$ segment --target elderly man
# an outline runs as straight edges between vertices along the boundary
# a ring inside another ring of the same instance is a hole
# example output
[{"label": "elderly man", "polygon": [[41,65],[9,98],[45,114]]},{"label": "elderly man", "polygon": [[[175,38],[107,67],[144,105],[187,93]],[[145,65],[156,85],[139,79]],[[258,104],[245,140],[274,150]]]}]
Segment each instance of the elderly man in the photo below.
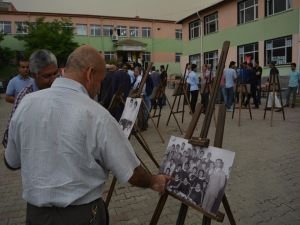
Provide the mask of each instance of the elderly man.
[{"label": "elderly man", "polygon": [[150,175],[141,167],[132,147],[115,119],[103,107],[93,100],[100,88],[101,82],[104,78],[105,71],[103,58],[96,49],[88,46],[81,46],[71,53],[66,64],[64,77],[55,80],[51,88],[37,92],[25,97],[16,111],[11,121],[10,126],[8,147],[5,152],[5,158],[9,166],[13,168],[21,168],[23,184],[23,196],[27,203],[27,223],[32,225],[39,224],[49,225],[66,224],[108,224],[107,210],[101,196],[105,182],[108,178],[109,170],[113,173],[121,183],[128,182],[133,185],[146,188],[150,188],[158,192],[163,192],[170,177],[163,175]]},{"label": "elderly man", "polygon": [[12,105],[15,101],[15,99],[21,90],[27,86],[33,83],[33,79],[29,76],[29,64],[28,60],[23,59],[19,61],[19,66],[18,68],[19,74],[10,80],[7,87],[5,100],[7,101],[5,102],[12,103]]},{"label": "elderly man", "polygon": [[44,49],[40,49],[42,50],[37,50],[30,56],[29,65],[31,73],[34,79],[34,81],[27,86],[23,88],[17,96],[15,100],[14,104],[6,130],[5,130],[2,142],[3,146],[6,148],[7,144],[8,134],[9,123],[16,109],[24,96],[28,94],[42,89],[49,88],[58,74],[57,59],[53,53]]}]

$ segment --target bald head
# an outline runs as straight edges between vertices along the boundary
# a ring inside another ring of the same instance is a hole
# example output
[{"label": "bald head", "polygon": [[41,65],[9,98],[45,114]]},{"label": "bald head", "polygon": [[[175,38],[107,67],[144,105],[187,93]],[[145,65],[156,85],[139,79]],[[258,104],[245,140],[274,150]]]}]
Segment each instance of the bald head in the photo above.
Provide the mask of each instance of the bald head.
[{"label": "bald head", "polygon": [[102,55],[94,48],[88,45],[84,45],[74,50],[69,56],[66,64],[64,77],[74,80],[82,84],[86,89],[91,97],[94,98],[95,96],[100,90],[101,81],[104,79],[105,71],[105,62]]}]

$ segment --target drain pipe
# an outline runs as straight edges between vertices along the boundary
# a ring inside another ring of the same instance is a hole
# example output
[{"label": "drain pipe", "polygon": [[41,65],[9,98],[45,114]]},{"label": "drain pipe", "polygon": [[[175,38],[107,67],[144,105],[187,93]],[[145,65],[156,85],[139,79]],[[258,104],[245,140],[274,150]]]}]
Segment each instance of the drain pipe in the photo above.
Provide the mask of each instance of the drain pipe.
[{"label": "drain pipe", "polygon": [[[200,55],[200,62],[199,73],[201,73],[202,69],[200,69],[201,65],[204,64],[203,47],[203,35],[204,37],[203,30],[203,22],[199,14],[199,11],[197,11],[197,15],[199,19],[200,23],[200,39],[201,37],[200,41],[201,45],[200,48],[201,46]],[[202,60],[203,62],[201,62]]]}]

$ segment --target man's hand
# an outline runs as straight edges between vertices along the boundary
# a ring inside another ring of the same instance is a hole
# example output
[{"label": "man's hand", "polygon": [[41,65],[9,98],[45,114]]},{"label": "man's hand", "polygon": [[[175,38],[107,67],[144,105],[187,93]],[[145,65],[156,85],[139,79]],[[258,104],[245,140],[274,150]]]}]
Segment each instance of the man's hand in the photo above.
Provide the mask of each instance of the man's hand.
[{"label": "man's hand", "polygon": [[150,187],[151,189],[160,193],[164,193],[167,184],[172,178],[171,176],[163,175],[153,175],[151,178],[151,182]]}]

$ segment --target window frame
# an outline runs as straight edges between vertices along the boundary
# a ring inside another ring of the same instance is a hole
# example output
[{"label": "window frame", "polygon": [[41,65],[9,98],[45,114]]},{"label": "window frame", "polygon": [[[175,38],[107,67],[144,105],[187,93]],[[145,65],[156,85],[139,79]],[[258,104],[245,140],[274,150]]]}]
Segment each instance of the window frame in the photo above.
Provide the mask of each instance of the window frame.
[{"label": "window frame", "polygon": [[[76,24],[75,27],[75,34],[78,36],[87,36],[88,34],[88,25],[86,24]],[[85,33],[81,33],[77,31],[79,31],[78,28],[85,28],[81,31],[85,31]]]},{"label": "window frame", "polygon": [[[94,36],[94,37],[98,36],[102,36],[102,26],[98,24],[90,24],[90,36]],[[97,29],[99,32],[99,34],[96,34]]]},{"label": "window frame", "polygon": [[[204,64],[210,64],[211,66],[211,70],[214,71],[216,70],[216,66],[218,65],[219,56],[218,54],[218,50],[214,50],[212,51],[204,52],[203,56],[203,60]],[[211,56],[210,58],[210,54],[213,54],[212,58]],[[212,64],[211,62],[212,60]]]},{"label": "window frame", "polygon": [[[264,61],[265,65],[267,65],[272,61],[276,61],[276,64],[279,65],[288,65],[293,62],[292,61],[293,39],[292,35],[287,35],[289,36],[278,37],[273,39],[265,40],[264,45]],[[285,52],[285,61],[283,64],[282,61],[273,58],[273,51],[276,50],[281,49],[284,48]],[[273,47],[274,40],[275,41],[277,41],[281,39],[284,39],[285,45],[283,46],[277,47],[279,46]],[[268,42],[272,42],[272,48],[268,49]],[[270,60],[268,60],[268,51],[271,50],[271,53]],[[288,48],[290,48],[290,56],[287,55]],[[288,44],[287,46],[287,42],[290,42],[289,46]],[[290,58],[290,61],[288,61],[288,58]]]},{"label": "window frame", "polygon": [[118,25],[116,29],[116,32],[119,37],[128,37],[128,30],[127,26],[119,25]]},{"label": "window frame", "polygon": [[[16,34],[28,34],[29,28],[28,24],[24,21],[15,21]],[[18,24],[20,24],[22,28],[21,32],[18,32]]]},{"label": "window frame", "polygon": [[[237,14],[238,18],[238,24],[243,24],[254,21],[258,19],[258,0],[243,0],[238,2],[237,10],[238,10]],[[254,11],[253,12],[254,18],[246,21],[246,11],[250,9],[253,8]],[[243,18],[243,22],[241,19],[241,5],[244,4],[244,8],[242,10],[244,11]],[[253,1],[253,4],[250,6],[246,7],[246,2],[248,2],[249,1]]]},{"label": "window frame", "polygon": [[[191,40],[201,37],[201,23],[199,19],[195,20],[189,23],[189,40]],[[195,31],[198,30],[198,36],[195,35]],[[198,23],[198,25],[194,26],[195,23]]]},{"label": "window frame", "polygon": [[[259,61],[259,43],[257,42],[251,42],[253,43],[248,43],[241,45],[237,46],[237,64],[239,65],[245,61],[245,57],[248,55],[253,54],[254,56],[251,60],[253,64],[256,60]],[[246,53],[244,49],[243,54],[240,54],[240,48],[242,48],[249,47],[250,45],[254,46],[253,49],[255,50],[251,51],[246,51]],[[241,59],[240,55],[243,55],[243,60],[241,63]]]},{"label": "window frame", "polygon": [[180,53],[176,52],[175,55],[175,63],[180,63],[181,59],[182,53]]},{"label": "window frame", "polygon": [[142,38],[150,38],[151,36],[151,27],[142,27],[142,33],[141,31],[142,35]]},{"label": "window frame", "polygon": [[[5,34],[12,34],[12,25],[11,21],[0,21],[0,33]],[[5,31],[5,27],[6,29],[8,26],[9,30],[8,28],[9,31]]]},{"label": "window frame", "polygon": [[[218,32],[218,12],[213,12],[215,13],[212,13],[204,17],[204,34],[206,35],[212,33]],[[213,23],[215,23],[215,29],[214,31],[210,31],[210,27],[209,25]],[[213,19],[209,20],[211,16],[216,16]]]},{"label": "window frame", "polygon": [[[130,26],[129,29],[129,37],[139,37],[139,27],[134,26]],[[132,32],[136,33],[134,34],[136,35],[132,35]]]},{"label": "window frame", "polygon": [[196,56],[198,60],[199,58],[199,61],[196,61],[195,65],[196,63],[197,66],[198,72],[201,67],[201,59],[202,61],[201,57],[201,53],[197,53],[195,54],[189,55],[189,63],[191,64],[195,63],[193,62],[192,63],[192,58],[196,58]]},{"label": "window frame", "polygon": [[[274,5],[275,7],[274,1],[277,1],[275,0],[265,0],[265,15],[266,17],[278,14],[279,13],[284,12],[292,8],[292,1],[290,0],[282,0],[280,1],[285,1],[285,9],[284,9],[280,11],[274,12]],[[270,1],[272,4],[272,12],[269,12],[269,5]]]},{"label": "window frame", "polygon": [[112,37],[113,33],[113,25],[103,25],[102,28],[102,32],[103,36],[108,37]]},{"label": "window frame", "polygon": [[175,39],[178,40],[182,40],[182,29],[175,29]]},{"label": "window frame", "polygon": [[[104,51],[103,56],[106,63],[111,61],[115,60],[115,52],[109,51]],[[108,57],[110,58],[107,58]]]},{"label": "window frame", "polygon": [[[151,62],[151,56],[152,56],[151,52],[148,52],[146,51],[142,53],[142,59],[144,64],[147,62]],[[150,60],[145,60],[148,59]]]}]

